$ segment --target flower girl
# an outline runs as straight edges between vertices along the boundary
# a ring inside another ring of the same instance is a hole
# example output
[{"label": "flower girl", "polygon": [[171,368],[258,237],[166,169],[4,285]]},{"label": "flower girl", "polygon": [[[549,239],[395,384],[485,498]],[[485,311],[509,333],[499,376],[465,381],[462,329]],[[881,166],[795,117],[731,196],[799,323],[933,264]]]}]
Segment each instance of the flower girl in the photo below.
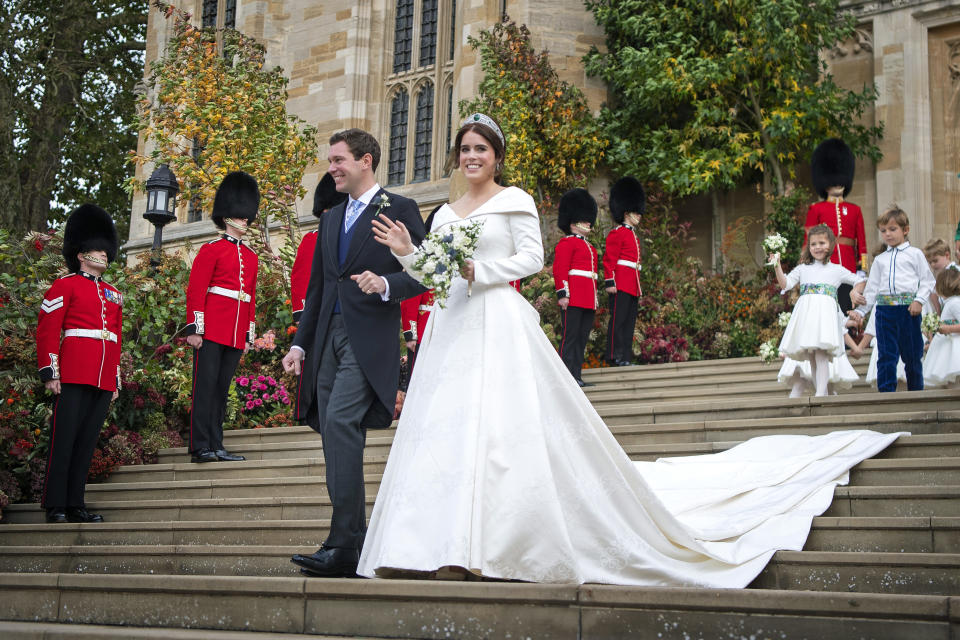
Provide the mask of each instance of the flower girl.
[{"label": "flower girl", "polygon": [[783,271],[775,254],[770,256],[782,294],[800,284],[800,297],[797,302],[778,349],[788,358],[809,362],[811,376],[814,382],[816,396],[829,395],[830,365],[832,360],[844,356],[844,328],[837,301],[837,287],[844,283],[852,286],[863,280],[846,269],[829,261],[836,242],[835,234],[825,225],[816,225],[809,230],[807,243],[801,256],[801,263],[786,276]]},{"label": "flower girl", "polygon": [[940,326],[930,343],[927,353],[923,360],[924,384],[933,387],[960,388],[960,271],[945,268],[936,278],[936,293],[944,299],[940,319]]}]

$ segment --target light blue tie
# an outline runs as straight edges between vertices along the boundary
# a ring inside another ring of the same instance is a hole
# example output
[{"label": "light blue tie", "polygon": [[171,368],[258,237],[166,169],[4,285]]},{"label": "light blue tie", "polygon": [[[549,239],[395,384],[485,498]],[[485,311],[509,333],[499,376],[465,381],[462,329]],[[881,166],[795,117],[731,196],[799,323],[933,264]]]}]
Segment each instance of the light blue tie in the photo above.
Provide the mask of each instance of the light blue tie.
[{"label": "light blue tie", "polygon": [[345,230],[349,232],[349,231],[359,216],[362,212],[364,208],[362,201],[354,200],[351,204],[350,209],[347,213],[345,221]]}]

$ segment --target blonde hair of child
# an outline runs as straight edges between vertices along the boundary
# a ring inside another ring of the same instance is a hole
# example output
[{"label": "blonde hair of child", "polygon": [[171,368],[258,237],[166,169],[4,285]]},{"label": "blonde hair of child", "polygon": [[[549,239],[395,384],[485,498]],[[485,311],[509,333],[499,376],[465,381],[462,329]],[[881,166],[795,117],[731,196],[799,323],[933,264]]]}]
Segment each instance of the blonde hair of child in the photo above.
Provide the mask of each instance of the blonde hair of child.
[{"label": "blonde hair of child", "polygon": [[935,288],[937,293],[945,299],[960,295],[960,271],[952,268],[945,268],[936,278],[936,283]]},{"label": "blonde hair of child", "polygon": [[905,228],[909,226],[909,219],[906,213],[895,204],[888,207],[879,217],[877,221],[877,226],[878,228],[893,221],[901,228]]},{"label": "blonde hair of child", "polygon": [[929,241],[923,248],[924,254],[928,261],[939,256],[945,256],[949,259],[951,254],[950,249],[946,242],[940,238],[936,238]]},{"label": "blonde hair of child", "polygon": [[827,264],[834,251],[836,244],[836,237],[831,228],[824,224],[819,224],[809,229],[807,233],[807,241],[802,250],[800,258],[800,262],[804,264],[813,264],[815,260],[810,252],[809,247],[810,240],[815,236],[823,235],[827,237],[829,244],[829,250],[826,256],[822,261],[823,264]]}]

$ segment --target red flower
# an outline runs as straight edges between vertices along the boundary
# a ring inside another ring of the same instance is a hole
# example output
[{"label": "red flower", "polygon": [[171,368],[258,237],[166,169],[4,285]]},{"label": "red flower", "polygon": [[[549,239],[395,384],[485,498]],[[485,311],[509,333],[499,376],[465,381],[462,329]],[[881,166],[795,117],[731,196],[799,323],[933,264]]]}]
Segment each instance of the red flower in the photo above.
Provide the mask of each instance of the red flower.
[{"label": "red flower", "polygon": [[287,335],[292,335],[296,333],[297,329],[297,327],[293,325],[292,325],[288,327],[286,331]]}]

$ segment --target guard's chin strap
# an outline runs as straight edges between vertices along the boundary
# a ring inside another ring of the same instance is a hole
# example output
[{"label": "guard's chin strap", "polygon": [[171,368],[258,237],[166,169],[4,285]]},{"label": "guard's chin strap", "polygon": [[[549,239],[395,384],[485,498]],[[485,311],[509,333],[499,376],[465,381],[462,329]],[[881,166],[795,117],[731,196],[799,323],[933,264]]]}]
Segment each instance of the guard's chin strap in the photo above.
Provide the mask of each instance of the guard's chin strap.
[{"label": "guard's chin strap", "polygon": [[100,258],[100,257],[90,254],[85,254],[81,257],[86,261],[98,265],[105,266],[108,264],[106,260]]},{"label": "guard's chin strap", "polygon": [[229,226],[239,231],[246,232],[248,225],[235,222],[231,219],[224,219],[224,223]]}]

